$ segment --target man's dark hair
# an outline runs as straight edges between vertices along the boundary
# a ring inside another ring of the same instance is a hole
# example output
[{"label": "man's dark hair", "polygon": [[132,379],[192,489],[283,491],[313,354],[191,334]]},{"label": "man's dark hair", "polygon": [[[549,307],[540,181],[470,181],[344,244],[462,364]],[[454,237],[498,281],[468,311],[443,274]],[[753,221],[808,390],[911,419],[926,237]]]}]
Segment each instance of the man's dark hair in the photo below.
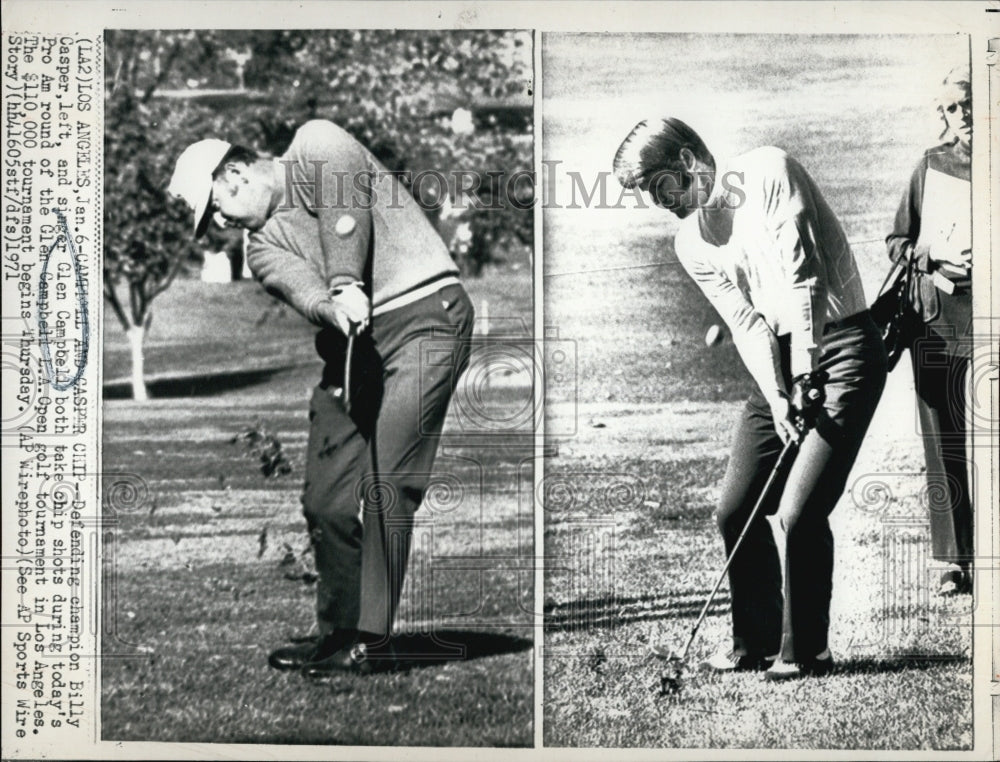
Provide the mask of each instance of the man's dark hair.
[{"label": "man's dark hair", "polygon": [[667,172],[678,172],[683,167],[679,158],[681,148],[689,148],[697,158],[714,167],[714,158],[696,132],[679,119],[669,117],[640,121],[622,143],[615,156],[613,166],[615,176],[624,188],[634,188]]},{"label": "man's dark hair", "polygon": [[240,145],[232,145],[212,173],[213,180],[217,178],[222,172],[225,165],[230,162],[242,163],[248,165],[252,164],[262,158],[258,152]]}]

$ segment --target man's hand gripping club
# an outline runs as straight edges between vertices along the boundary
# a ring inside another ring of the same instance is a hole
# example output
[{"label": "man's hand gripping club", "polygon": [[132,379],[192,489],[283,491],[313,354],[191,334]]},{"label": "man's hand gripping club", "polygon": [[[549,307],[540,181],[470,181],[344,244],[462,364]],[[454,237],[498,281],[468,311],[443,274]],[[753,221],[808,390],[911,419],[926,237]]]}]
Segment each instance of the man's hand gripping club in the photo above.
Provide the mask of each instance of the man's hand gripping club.
[{"label": "man's hand gripping club", "polygon": [[351,374],[355,337],[367,329],[370,322],[371,308],[370,301],[363,289],[363,282],[355,282],[341,286],[332,287],[327,300],[320,305],[320,317],[325,323],[338,329],[348,338],[344,361],[342,402],[346,412],[350,415],[352,407],[352,391]]},{"label": "man's hand gripping club", "polygon": [[356,334],[363,333],[370,323],[371,303],[360,281],[331,288],[327,300],[321,303],[318,309],[320,319],[326,324],[336,328],[345,336],[350,336],[352,332]]},{"label": "man's hand gripping club", "polygon": [[800,443],[807,432],[814,427],[826,401],[825,384],[829,377],[825,371],[819,370],[797,376],[793,381],[791,392],[788,396],[783,395],[771,402],[771,410],[776,430],[783,443],[793,440]]}]

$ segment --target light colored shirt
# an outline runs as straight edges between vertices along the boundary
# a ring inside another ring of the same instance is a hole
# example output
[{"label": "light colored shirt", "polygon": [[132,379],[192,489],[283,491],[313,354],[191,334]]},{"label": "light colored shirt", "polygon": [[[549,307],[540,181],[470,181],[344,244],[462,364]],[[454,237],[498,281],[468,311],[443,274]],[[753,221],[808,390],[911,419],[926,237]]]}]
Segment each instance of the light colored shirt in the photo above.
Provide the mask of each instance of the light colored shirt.
[{"label": "light colored shirt", "polygon": [[[781,367],[777,336],[790,334],[792,377],[814,370],[822,352],[824,326],[864,311],[867,305],[856,263],[841,225],[804,168],[779,148],[763,147],[737,157],[718,170],[708,205],[728,207],[730,212],[701,211],[683,220],[674,244],[678,258],[729,327],[739,353],[766,398],[789,391]],[[703,224],[717,244],[707,242],[701,231]]]}]

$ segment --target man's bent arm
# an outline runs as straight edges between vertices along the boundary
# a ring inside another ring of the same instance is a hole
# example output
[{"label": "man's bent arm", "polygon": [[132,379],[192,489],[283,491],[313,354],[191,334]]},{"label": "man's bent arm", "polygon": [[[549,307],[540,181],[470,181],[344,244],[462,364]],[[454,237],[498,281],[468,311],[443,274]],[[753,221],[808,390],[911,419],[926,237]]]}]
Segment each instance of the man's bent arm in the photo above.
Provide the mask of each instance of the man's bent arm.
[{"label": "man's bent arm", "polygon": [[324,325],[317,311],[319,304],[327,299],[328,293],[323,276],[309,263],[297,255],[251,236],[247,251],[247,264],[256,278],[268,292],[290,305],[315,325]]},{"label": "man's bent arm", "polygon": [[806,171],[784,155],[783,167],[774,168],[774,174],[767,178],[764,213],[768,228],[771,232],[786,280],[788,302],[782,312],[787,318],[787,328],[791,336],[791,371],[793,377],[812,372],[816,368],[822,349],[826,296],[826,281],[818,271],[819,254],[816,239],[821,232],[813,218],[815,211],[809,203],[807,185],[799,175]]},{"label": "man's bent arm", "polygon": [[376,200],[372,195],[375,182],[375,167],[369,164],[366,150],[336,125],[323,120],[314,120],[303,125],[296,138],[301,139],[301,152],[311,161],[322,160],[322,177],[317,179],[326,184],[314,201],[313,210],[317,214],[319,238],[326,270],[326,285],[330,288],[363,281],[369,252],[372,222],[372,207]]},{"label": "man's bent arm", "polygon": [[787,396],[787,389],[780,365],[780,353],[776,338],[762,316],[727,277],[706,264],[681,258],[682,264],[730,329],[737,349],[745,365],[766,399],[771,403],[776,397]]}]

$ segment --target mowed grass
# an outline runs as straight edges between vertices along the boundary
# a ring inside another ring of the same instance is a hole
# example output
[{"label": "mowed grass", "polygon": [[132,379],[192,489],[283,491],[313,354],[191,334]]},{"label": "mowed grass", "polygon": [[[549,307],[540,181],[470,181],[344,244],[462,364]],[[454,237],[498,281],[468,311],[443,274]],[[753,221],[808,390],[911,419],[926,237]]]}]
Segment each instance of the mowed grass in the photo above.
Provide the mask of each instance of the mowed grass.
[{"label": "mowed grass", "polygon": [[[972,740],[971,621],[973,601],[968,597],[945,599],[934,596],[938,573],[931,568],[918,443],[914,435],[901,442],[897,430],[907,425],[907,378],[895,375],[890,389],[900,403],[881,410],[850,481],[850,489],[832,517],[837,549],[830,645],[839,665],[832,676],[777,686],[762,682],[758,674],[718,677],[699,671],[700,662],[729,637],[729,585],[723,585],[691,651],[679,694],[664,692],[661,677],[670,674],[665,664],[647,655],[652,642],[681,648],[726,558],[712,515],[727,454],[728,427],[740,403],[712,403],[624,406],[611,403],[583,406],[591,424],[546,464],[546,630],[544,656],[545,745],[695,748],[968,749]],[[692,427],[683,443],[656,441],[657,431]]]},{"label": "mowed grass", "polygon": [[[405,671],[317,683],[267,668],[267,652],[311,632],[315,599],[312,558],[299,503],[306,441],[308,396],[322,369],[312,347],[313,328],[251,283],[213,285],[183,279],[161,297],[145,354],[154,399],[142,405],[123,399],[105,399],[103,463],[106,517],[116,521],[107,536],[102,735],[105,740],[375,745],[524,746],[533,739],[531,434],[523,425],[504,433],[462,429],[470,416],[451,412],[435,470],[441,486],[418,512],[413,547],[395,640],[407,657]],[[494,333],[515,333],[514,324],[532,325],[530,276],[509,270],[498,270],[466,284],[478,308],[487,299]],[[532,405],[531,390],[515,372],[456,396],[484,392],[489,421],[516,420]],[[279,440],[292,473],[266,479],[240,435],[249,428],[264,428]],[[106,322],[104,379],[124,379],[128,373],[128,350],[119,328]]]},{"label": "mowed grass", "polygon": [[[846,227],[870,301],[885,272],[884,239],[910,171],[923,150],[937,140],[927,78],[940,77],[962,50],[961,41],[934,38],[630,35],[621,37],[544,35],[545,96],[544,157],[561,163],[545,218],[545,319],[572,348],[577,370],[571,384],[548,390],[547,431],[565,432],[545,466],[546,634],[544,644],[544,736],[546,745],[580,747],[858,749],[968,749],[972,743],[971,614],[978,598],[941,599],[933,595],[940,572],[931,563],[922,453],[907,362],[892,375],[844,495],[832,517],[837,552],[830,644],[839,666],[830,677],[772,686],[753,674],[719,677],[700,672],[697,665],[730,635],[728,584],[723,585],[695,643],[678,693],[663,689],[664,665],[647,655],[652,641],[681,648],[726,558],[712,515],[728,455],[732,423],[752,384],[730,340],[709,350],[703,342],[707,328],[722,321],[678,265],[671,245],[676,222],[662,209],[637,209],[627,196],[621,208],[588,208],[566,173],[576,169],[588,182],[608,170],[619,142],[640,117],[674,113],[692,124],[722,155],[772,143],[801,159]],[[613,176],[607,183],[609,207],[619,198]]]}]

